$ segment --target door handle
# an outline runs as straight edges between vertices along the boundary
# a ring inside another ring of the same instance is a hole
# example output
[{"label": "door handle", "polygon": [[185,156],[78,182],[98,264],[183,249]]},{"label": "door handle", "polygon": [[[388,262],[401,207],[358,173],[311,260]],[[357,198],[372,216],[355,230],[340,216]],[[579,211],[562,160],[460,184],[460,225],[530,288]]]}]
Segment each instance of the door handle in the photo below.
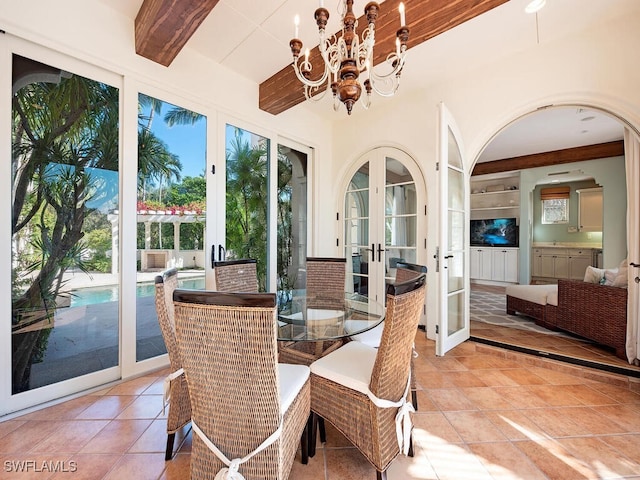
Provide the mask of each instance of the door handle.
[{"label": "door handle", "polygon": [[371,249],[368,248],[364,250],[371,252],[371,256],[370,260],[371,262],[375,261],[375,244],[372,243],[371,248]]},{"label": "door handle", "polygon": [[379,242],[377,251],[378,253],[378,262],[381,262],[381,252],[384,252],[385,250],[381,248],[381,244]]},{"label": "door handle", "polygon": [[225,261],[226,259],[226,250],[220,243],[218,250],[218,255],[219,261]]},{"label": "door handle", "polygon": [[[445,260],[455,257],[454,256],[450,254],[450,255],[443,256]],[[447,263],[445,262],[444,263],[444,268],[447,269],[448,267]]]},{"label": "door handle", "polygon": [[638,268],[640,267],[640,264],[634,263],[635,262],[630,262],[629,265],[633,267]]},{"label": "door handle", "polygon": [[215,244],[212,244],[211,247],[211,268],[214,268],[215,266]]}]

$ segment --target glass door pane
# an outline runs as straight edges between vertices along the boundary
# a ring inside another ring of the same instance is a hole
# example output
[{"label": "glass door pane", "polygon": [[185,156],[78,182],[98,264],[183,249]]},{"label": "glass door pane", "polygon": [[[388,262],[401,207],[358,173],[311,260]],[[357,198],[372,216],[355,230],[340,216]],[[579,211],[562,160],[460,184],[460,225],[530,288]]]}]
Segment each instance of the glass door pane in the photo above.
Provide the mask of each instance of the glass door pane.
[{"label": "glass door pane", "polygon": [[416,251],[417,227],[417,204],[416,185],[408,169],[401,162],[386,156],[385,164],[385,283],[394,282],[397,262],[417,263]]},{"label": "glass door pane", "polygon": [[278,144],[277,219],[277,291],[287,291],[293,289],[300,289],[305,287],[304,277],[302,273],[306,263],[307,247],[307,211],[308,155],[293,148]]},{"label": "glass door pane", "polygon": [[368,296],[369,274],[368,266],[370,262],[369,253],[373,254],[369,245],[369,162],[365,162],[359,169],[352,178],[349,184],[345,195],[344,232],[345,258],[347,259],[347,285],[353,284],[353,291]]},{"label": "glass door pane", "polygon": [[228,259],[252,258],[257,260],[258,280],[260,291],[268,291],[267,260],[268,207],[269,203],[268,174],[270,139],[232,125],[227,124],[225,137],[226,159],[226,211],[225,236],[226,244],[217,254],[217,260]]},{"label": "glass door pane", "polygon": [[138,99],[139,110],[138,125],[137,267],[136,312],[136,360],[139,361],[167,353],[157,318],[154,300],[154,277],[165,268],[177,268],[179,286],[185,288],[205,289],[205,242],[206,180],[204,174],[206,166],[206,117],[195,112],[140,93]]},{"label": "glass door pane", "polygon": [[118,240],[119,182],[119,90],[112,86],[19,56],[13,55],[14,92],[12,114],[12,296],[11,336],[12,342],[12,395],[116,366],[119,362]]}]

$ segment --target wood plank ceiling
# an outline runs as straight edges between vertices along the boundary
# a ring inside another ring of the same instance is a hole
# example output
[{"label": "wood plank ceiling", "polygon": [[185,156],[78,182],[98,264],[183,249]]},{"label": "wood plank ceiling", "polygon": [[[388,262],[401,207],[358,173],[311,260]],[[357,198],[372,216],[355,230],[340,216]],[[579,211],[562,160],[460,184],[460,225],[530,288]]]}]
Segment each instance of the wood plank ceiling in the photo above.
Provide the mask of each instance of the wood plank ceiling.
[{"label": "wood plank ceiling", "polygon": [[[144,0],[135,20],[135,40],[137,54],[168,67],[189,39],[216,5],[219,0]],[[509,0],[406,0],[406,17],[409,21],[410,35],[408,45],[409,49],[424,42],[504,3]],[[259,88],[259,108],[275,115],[287,110],[305,100],[303,88],[289,64],[261,84]],[[394,50],[397,26],[397,10],[400,0],[386,0],[382,5],[376,25],[376,44],[374,66],[385,60],[386,52]],[[322,71],[322,59],[317,45],[309,54],[315,71]],[[357,20],[360,25],[367,25],[364,15]]]}]

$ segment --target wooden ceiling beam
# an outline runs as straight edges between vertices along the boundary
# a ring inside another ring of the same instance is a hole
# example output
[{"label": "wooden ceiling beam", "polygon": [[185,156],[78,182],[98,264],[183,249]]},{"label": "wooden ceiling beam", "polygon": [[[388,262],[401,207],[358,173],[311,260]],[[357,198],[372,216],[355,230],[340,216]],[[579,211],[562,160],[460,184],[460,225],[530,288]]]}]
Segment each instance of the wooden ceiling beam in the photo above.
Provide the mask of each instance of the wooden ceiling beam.
[{"label": "wooden ceiling beam", "polygon": [[135,43],[136,53],[162,65],[169,66],[193,34],[220,0],[144,0],[135,20]]},{"label": "wooden ceiling beam", "polygon": [[[407,47],[409,49],[422,43],[504,3],[509,0],[406,0],[406,17],[410,31]],[[303,86],[297,78],[290,64],[259,85],[259,108],[274,115],[282,112],[300,103],[305,100]],[[386,0],[380,6],[380,11],[376,26],[376,43],[374,51],[374,66],[385,60],[387,53],[395,49],[396,33],[400,26],[399,21],[398,6],[401,0]],[[320,72],[324,71],[323,60],[317,46],[310,51],[309,59],[313,66],[313,72]],[[368,23],[363,15],[358,18],[359,34]],[[406,68],[411,68],[409,59]]]},{"label": "wooden ceiling beam", "polygon": [[497,160],[488,162],[476,163],[471,175],[493,174],[508,171],[514,171],[532,168],[544,167],[590,160],[622,156],[624,156],[624,144],[623,140],[547,152]]}]

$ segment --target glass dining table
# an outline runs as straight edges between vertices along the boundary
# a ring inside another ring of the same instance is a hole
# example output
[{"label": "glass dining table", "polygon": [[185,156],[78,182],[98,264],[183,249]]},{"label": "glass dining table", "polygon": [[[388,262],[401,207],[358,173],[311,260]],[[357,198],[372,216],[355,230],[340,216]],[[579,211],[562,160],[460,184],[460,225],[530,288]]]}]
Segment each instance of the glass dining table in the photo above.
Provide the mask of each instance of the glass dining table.
[{"label": "glass dining table", "polygon": [[346,292],[340,296],[322,295],[317,295],[305,290],[280,291],[277,296],[278,308],[278,340],[288,342],[336,340],[369,330],[377,326],[384,320],[385,312],[384,305],[368,297],[356,293]]}]

